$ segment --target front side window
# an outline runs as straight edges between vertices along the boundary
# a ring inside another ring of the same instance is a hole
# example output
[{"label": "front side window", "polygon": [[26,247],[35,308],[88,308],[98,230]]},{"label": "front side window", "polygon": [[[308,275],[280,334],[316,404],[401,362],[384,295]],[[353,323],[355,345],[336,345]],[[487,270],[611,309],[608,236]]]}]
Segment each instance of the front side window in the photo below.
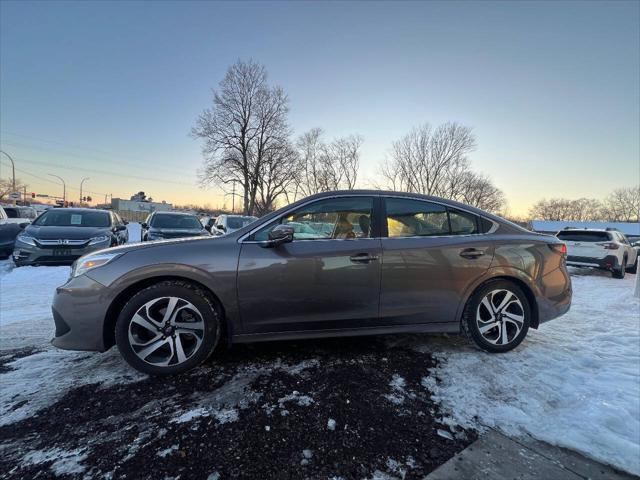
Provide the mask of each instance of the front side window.
[{"label": "front side window", "polygon": [[429,202],[409,199],[400,199],[390,198],[386,200],[388,237],[434,236],[449,235],[449,227],[446,208],[441,205]]},{"label": "front side window", "polygon": [[372,197],[353,197],[351,198],[339,198],[320,200],[297,210],[280,219],[280,221],[266,227],[254,234],[251,239],[258,241],[264,241],[268,239],[269,232],[278,224],[286,224],[294,227],[294,240],[334,239],[347,239],[370,238],[372,221],[373,201]]}]

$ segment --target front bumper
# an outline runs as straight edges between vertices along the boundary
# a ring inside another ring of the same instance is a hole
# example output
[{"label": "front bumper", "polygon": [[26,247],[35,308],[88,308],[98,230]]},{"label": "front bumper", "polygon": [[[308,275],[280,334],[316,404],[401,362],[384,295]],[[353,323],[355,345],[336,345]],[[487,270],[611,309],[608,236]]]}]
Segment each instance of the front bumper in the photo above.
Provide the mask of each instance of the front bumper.
[{"label": "front bumper", "polygon": [[104,339],[104,323],[108,307],[111,301],[108,289],[98,282],[85,275],[81,275],[71,279],[65,284],[57,288],[53,300],[52,309],[56,330],[55,336],[52,340],[52,345],[62,349],[71,350],[106,351]]},{"label": "front bumper", "polygon": [[46,265],[69,265],[82,256],[100,250],[110,247],[110,241],[100,243],[79,248],[77,247],[67,247],[63,246],[55,247],[43,247],[35,246],[16,241],[13,252],[13,259],[16,265],[22,266],[25,265],[35,265],[39,264]]},{"label": "front bumper", "polygon": [[619,268],[619,261],[616,255],[609,255],[603,258],[595,258],[589,257],[575,256],[569,255],[567,258],[567,265],[573,266],[598,268],[600,269],[611,270]]}]

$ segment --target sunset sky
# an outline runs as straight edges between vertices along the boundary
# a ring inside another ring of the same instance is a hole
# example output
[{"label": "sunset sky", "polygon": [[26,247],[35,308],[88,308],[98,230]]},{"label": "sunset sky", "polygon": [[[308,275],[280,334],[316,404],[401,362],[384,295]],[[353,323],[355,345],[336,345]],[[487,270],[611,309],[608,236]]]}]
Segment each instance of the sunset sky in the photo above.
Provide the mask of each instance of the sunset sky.
[{"label": "sunset sky", "polygon": [[[59,182],[47,174],[57,174],[67,181],[69,200],[77,200],[80,179],[90,177],[84,187],[102,202],[105,193],[127,198],[141,189],[157,200],[231,206],[231,197],[197,187],[196,174],[202,162],[199,142],[188,135],[198,115],[211,101],[211,92],[235,60],[252,58],[266,65],[271,83],[281,85],[290,97],[290,123],[296,135],[318,125],[331,137],[356,133],[364,137],[359,186],[368,187],[377,181],[378,168],[392,142],[419,124],[456,121],[473,127],[479,144],[471,159],[475,170],[488,174],[505,193],[512,213],[521,216],[541,197],[602,197],[615,188],[640,183],[640,2],[463,2],[353,3],[239,2],[235,3],[183,2],[4,2],[0,3],[0,147],[15,158],[17,177],[29,184],[29,191],[61,195]],[[6,157],[0,157],[0,178],[8,178],[10,171]]]}]

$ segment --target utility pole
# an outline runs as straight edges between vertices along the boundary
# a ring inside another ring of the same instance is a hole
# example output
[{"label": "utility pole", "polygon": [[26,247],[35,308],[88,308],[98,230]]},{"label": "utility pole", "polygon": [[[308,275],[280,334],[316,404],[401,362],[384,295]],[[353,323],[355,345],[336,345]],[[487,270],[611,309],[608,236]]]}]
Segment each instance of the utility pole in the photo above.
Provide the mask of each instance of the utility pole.
[{"label": "utility pole", "polygon": [[64,180],[60,177],[56,175],[52,174],[47,174],[49,175],[57,178],[62,182],[63,186],[63,207],[65,202],[66,204],[66,184]]},{"label": "utility pole", "polygon": [[236,182],[234,179],[232,182],[233,187],[232,190],[232,213],[235,213],[235,197],[236,193],[235,192]]},{"label": "utility pole", "polygon": [[82,192],[83,185],[84,181],[91,179],[89,177],[85,177],[81,180],[80,185],[80,206],[82,206],[83,199]]},{"label": "utility pole", "polygon": [[23,205],[26,205],[27,199],[27,190],[26,186],[27,185],[23,186]]},{"label": "utility pole", "polygon": [[105,194],[104,200],[104,204],[106,208],[107,202],[107,194]]},{"label": "utility pole", "polygon": [[12,166],[12,186],[14,193],[16,188],[15,171],[15,165],[14,161],[11,156],[7,153],[1,150],[0,149],[0,153],[2,153],[8,157],[11,162]]}]

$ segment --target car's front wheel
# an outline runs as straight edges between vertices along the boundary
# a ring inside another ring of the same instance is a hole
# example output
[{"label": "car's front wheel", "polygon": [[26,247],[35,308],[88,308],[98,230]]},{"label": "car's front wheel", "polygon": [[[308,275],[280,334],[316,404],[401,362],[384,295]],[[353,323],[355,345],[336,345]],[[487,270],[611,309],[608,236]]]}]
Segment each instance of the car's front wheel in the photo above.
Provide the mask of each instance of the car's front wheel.
[{"label": "car's front wheel", "polygon": [[119,315],[116,325],[116,344],[123,357],[131,366],[140,371],[152,375],[170,375],[185,372],[199,365],[211,355],[219,340],[221,319],[220,311],[214,299],[200,287],[183,281],[164,281],[145,288],[134,295],[126,304]]},{"label": "car's front wheel", "polygon": [[472,341],[480,348],[493,353],[506,352],[520,344],[527,334],[531,320],[531,307],[525,293],[515,284],[506,280],[494,280],[488,282],[476,290],[466,305],[462,321],[462,329]]}]

